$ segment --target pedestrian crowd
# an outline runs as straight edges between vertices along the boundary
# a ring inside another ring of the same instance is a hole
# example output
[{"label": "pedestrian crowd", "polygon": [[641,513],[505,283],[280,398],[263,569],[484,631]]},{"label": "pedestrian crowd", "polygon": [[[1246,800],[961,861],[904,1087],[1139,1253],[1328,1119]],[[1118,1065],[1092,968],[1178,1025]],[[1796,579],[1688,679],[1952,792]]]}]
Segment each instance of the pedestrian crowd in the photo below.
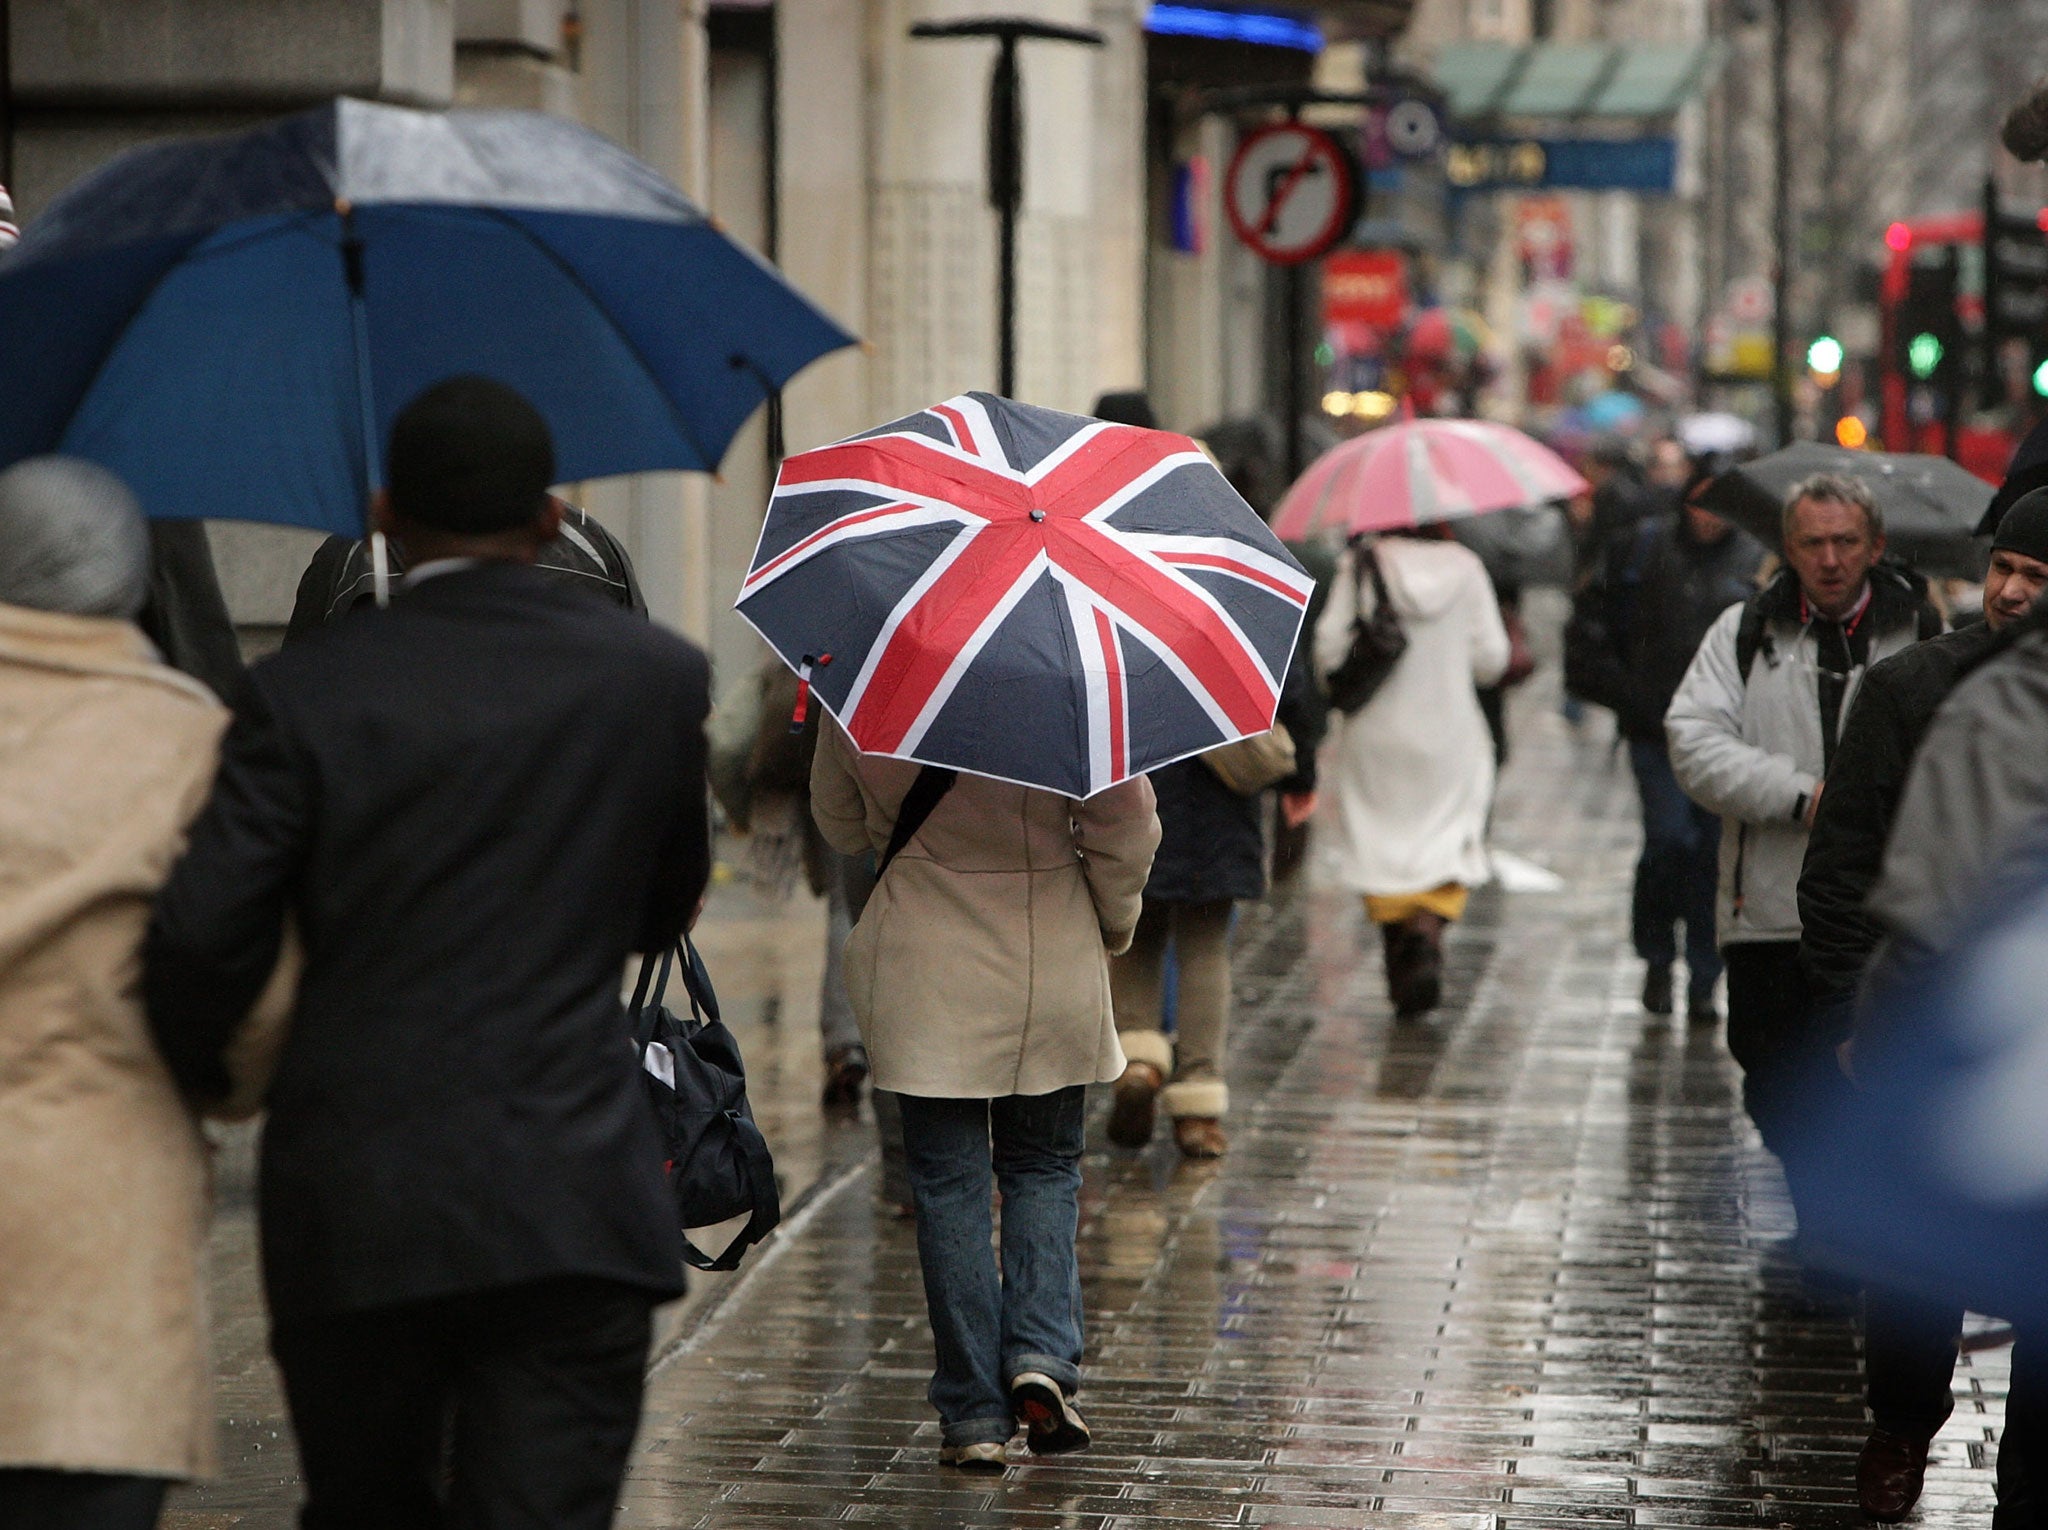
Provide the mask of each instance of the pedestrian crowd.
[{"label": "pedestrian crowd", "polygon": [[[828,1109],[874,1099],[890,1170],[883,1197],[914,1217],[935,1359],[942,1465],[1000,1471],[1019,1432],[1035,1457],[1086,1448],[1078,1229],[1087,1086],[1109,1085],[1109,1141],[1142,1150],[1164,1112],[1182,1158],[1225,1155],[1233,913],[1268,890],[1273,851],[1326,801],[1319,875],[1361,901],[1398,1023],[1417,1023],[1443,1002],[1444,938],[1492,870],[1485,838],[1504,741],[1486,694],[1527,673],[1512,580],[1432,524],[1344,538],[1275,667],[1272,728],[1079,795],[866,750],[779,658],[730,686],[715,718],[706,656],[650,621],[626,552],[593,517],[553,496],[555,443],[534,405],[502,383],[460,376],[430,387],[395,416],[368,524],[390,546],[332,537],[313,557],[281,652],[208,687],[168,664],[141,626],[166,557],[119,478],[81,460],[34,457],[0,475],[0,1165],[0,1526],[152,1526],[169,1485],[214,1468],[203,1273],[211,1171],[202,1121],[261,1112],[262,1278],[305,1482],[305,1526],[609,1525],[638,1421],[654,1308],[681,1293],[687,1247],[669,1187],[679,1151],[647,1104],[656,1051],[629,1026],[620,977],[682,954],[693,999],[706,999],[687,941],[710,882],[714,796],[768,887],[806,881],[829,905],[821,1045]],[[1874,991],[1957,945],[2048,796],[2048,492],[2017,475],[1999,499],[1979,620],[1949,631],[1924,577],[1888,555],[1885,509],[1854,473],[1814,473],[1791,487],[1770,550],[1708,506],[1729,462],[1659,441],[1641,477],[1625,452],[1596,452],[1580,529],[1565,675],[1577,701],[1611,708],[1640,797],[1644,835],[1630,915],[1646,1010],[1695,1025],[1726,1025],[1747,1111],[1815,1229],[1832,1193],[1825,1133],[1897,1039],[1871,1023]],[[1949,1397],[1962,1311],[1955,1298],[1859,1271],[1872,1429],[1856,1473],[1864,1513],[1887,1523],[1911,1511]],[[2035,1526],[2048,1508],[2048,1358],[2022,1337],[1999,1467],[1999,1530]],[[1150,428],[1143,397],[1119,396],[1097,413]]]}]

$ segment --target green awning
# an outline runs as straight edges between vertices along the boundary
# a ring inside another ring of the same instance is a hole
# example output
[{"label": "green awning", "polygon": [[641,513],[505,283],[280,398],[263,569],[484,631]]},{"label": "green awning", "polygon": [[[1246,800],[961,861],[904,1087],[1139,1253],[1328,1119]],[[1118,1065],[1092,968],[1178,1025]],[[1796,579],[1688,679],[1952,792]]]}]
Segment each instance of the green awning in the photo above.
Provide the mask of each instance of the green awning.
[{"label": "green awning", "polygon": [[1444,47],[1435,64],[1434,78],[1445,93],[1453,119],[1496,117],[1579,117],[1634,118],[1667,116],[1711,83],[1726,59],[1726,44],[1715,39],[1691,43],[1628,45],[1560,42],[1521,46],[1493,43],[1459,43]]}]

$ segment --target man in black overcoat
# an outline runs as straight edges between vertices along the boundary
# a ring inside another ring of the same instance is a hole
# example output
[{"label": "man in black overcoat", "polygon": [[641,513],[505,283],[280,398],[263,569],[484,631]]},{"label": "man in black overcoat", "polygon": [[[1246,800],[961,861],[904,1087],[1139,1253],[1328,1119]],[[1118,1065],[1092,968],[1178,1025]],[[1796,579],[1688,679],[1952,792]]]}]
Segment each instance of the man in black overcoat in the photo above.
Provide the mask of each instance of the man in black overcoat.
[{"label": "man in black overcoat", "polygon": [[215,789],[161,898],[146,948],[146,997],[157,1038],[182,1086],[200,1100],[224,1089],[223,1049],[271,972],[290,923],[305,951],[296,1005],[268,1097],[259,1196],[271,1329],[308,1485],[307,1528],[519,1523],[588,1530],[609,1526],[638,1418],[652,1307],[682,1290],[679,1232],[618,992],[627,955],[665,949],[692,920],[709,875],[704,736],[709,670],[702,652],[630,613],[566,590],[530,565],[559,527],[547,426],[522,397],[484,378],[456,378],[426,391],[395,422],[373,521],[399,544],[410,571],[389,605],[331,625],[252,668],[236,704]]}]

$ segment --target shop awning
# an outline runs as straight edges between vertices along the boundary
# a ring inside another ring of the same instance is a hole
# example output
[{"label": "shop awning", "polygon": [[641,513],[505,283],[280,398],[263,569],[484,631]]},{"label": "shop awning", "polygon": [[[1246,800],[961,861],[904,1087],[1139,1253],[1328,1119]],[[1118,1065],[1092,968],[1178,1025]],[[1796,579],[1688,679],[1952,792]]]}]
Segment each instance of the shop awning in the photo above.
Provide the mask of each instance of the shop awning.
[{"label": "shop awning", "polygon": [[1446,46],[1435,61],[1434,79],[1444,92],[1453,119],[1497,117],[1581,118],[1642,118],[1668,115],[1710,84],[1726,60],[1726,44],[1716,39],[1664,45],[1553,42],[1526,46],[1489,43],[1460,43]]}]

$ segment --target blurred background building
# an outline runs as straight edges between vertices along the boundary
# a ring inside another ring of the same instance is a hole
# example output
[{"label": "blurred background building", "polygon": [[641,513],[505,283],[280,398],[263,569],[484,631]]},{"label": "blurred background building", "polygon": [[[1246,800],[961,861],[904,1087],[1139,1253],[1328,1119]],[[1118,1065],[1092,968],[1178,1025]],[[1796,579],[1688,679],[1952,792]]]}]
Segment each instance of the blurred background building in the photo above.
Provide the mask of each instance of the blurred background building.
[{"label": "blurred background building", "polygon": [[[2048,58],[2048,0],[1189,0],[1,0],[0,173],[28,220],[63,186],[119,149],[159,135],[230,129],[343,92],[410,104],[526,106],[579,118],[648,158],[865,341],[808,371],[735,442],[718,477],[674,474],[588,485],[582,497],[633,549],[657,614],[710,641],[725,676],[752,662],[752,639],[726,608],[751,552],[779,444],[799,450],[996,379],[995,236],[986,143],[992,42],[913,39],[913,24],[1000,13],[1095,30],[1100,46],[1023,42],[1025,172],[1019,231],[1018,394],[1081,412],[1103,391],[1147,388],[1164,425],[1193,432],[1234,421],[1233,468],[1255,499],[1285,481],[1293,413],[1296,457],[1400,411],[1489,413],[1570,437],[1641,429],[1661,413],[1718,406],[1803,435],[1887,431],[1939,449],[1995,454],[2036,406],[2037,334],[1984,343],[1986,177],[2027,245],[2048,186],[1994,149],[1997,122]],[[1359,184],[1330,250],[1292,266],[1257,255],[1231,222],[1232,161],[1260,125],[1293,118],[1332,135]],[[218,526],[215,549],[237,616],[258,640],[282,623],[309,544],[290,532]],[[1996,312],[2042,287],[2038,329],[2048,333],[2048,238],[2037,237],[2039,272],[1991,271]],[[1943,359],[1919,374],[1909,344],[1925,332],[1942,342]],[[1806,365],[1821,338],[1840,343],[1832,372]]]}]

